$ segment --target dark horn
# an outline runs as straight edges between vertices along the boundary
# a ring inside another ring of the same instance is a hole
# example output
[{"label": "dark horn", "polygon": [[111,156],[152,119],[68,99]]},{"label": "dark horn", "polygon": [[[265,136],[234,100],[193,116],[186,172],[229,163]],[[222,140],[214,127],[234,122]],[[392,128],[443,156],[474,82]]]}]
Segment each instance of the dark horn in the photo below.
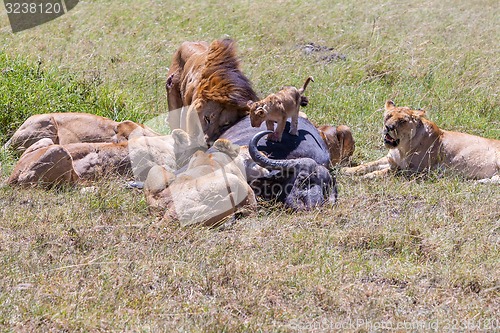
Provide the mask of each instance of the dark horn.
[{"label": "dark horn", "polygon": [[296,162],[292,160],[276,160],[270,159],[260,152],[257,148],[258,141],[265,135],[274,132],[268,130],[266,131],[262,131],[254,135],[254,137],[250,140],[249,147],[249,151],[250,155],[255,162],[260,166],[265,168],[281,170],[294,171]]}]

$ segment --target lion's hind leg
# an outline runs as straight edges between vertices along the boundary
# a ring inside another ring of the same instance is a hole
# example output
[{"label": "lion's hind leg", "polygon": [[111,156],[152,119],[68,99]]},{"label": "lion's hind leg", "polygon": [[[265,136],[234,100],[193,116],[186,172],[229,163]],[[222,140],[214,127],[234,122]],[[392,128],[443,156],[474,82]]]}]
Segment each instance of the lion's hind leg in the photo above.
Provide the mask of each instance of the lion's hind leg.
[{"label": "lion's hind leg", "polygon": [[291,117],[291,120],[289,134],[291,135],[298,136],[298,119],[299,115],[298,110],[297,110],[296,114]]},{"label": "lion's hind leg", "polygon": [[495,175],[494,177],[477,180],[477,183],[484,184],[500,184],[500,175]]}]

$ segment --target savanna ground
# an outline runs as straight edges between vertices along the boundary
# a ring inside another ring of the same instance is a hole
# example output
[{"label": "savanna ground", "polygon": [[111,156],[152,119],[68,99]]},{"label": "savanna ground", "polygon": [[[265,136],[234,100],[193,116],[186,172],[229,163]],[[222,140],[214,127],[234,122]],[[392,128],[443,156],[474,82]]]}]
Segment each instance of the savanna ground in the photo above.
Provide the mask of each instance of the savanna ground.
[{"label": "savanna ground", "polygon": [[[451,174],[434,173],[426,177],[413,176],[367,181],[338,175],[339,199],[337,207],[298,214],[284,211],[278,206],[262,204],[255,216],[240,219],[230,229],[183,228],[150,215],[140,191],[124,189],[124,180],[112,178],[96,183],[97,192],[82,193],[78,187],[53,190],[0,187],[0,325],[1,331],[146,331],[239,332],[248,331],[381,331],[391,327],[396,331],[499,331],[500,304],[500,186],[479,185]],[[67,111],[93,112],[119,120],[128,119],[144,122],[166,112],[164,81],[171,56],[181,42],[231,37],[237,41],[243,68],[261,97],[285,84],[300,85],[309,74],[316,78],[307,91],[311,104],[304,110],[315,123],[345,124],[351,127],[358,144],[352,162],[361,163],[383,156],[380,109],[388,98],[397,104],[426,109],[430,118],[444,128],[500,139],[500,6],[493,0],[417,1],[217,1],[195,2],[173,1],[88,1],[81,2],[69,14],[36,28],[12,35],[5,11],[1,11],[0,82],[0,144],[4,143],[16,128],[32,113]],[[17,157],[10,152],[1,152],[1,181],[6,179]],[[303,47],[312,42],[317,48]]]}]

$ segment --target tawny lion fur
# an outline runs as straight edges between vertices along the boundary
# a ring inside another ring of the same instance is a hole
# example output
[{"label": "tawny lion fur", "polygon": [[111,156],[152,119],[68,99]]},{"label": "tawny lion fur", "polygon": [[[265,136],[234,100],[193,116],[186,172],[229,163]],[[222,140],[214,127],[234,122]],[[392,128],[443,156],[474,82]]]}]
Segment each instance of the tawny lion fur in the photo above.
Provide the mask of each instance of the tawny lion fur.
[{"label": "tawny lion fur", "polygon": [[47,138],[51,139],[53,143],[63,145],[72,143],[93,142],[121,142],[126,141],[132,132],[142,135],[151,136],[159,135],[143,125],[129,121],[117,122],[107,118],[91,114],[83,113],[69,113],[57,113],[39,114],[31,116],[23,123],[3,148],[12,148],[24,151],[33,144],[42,139]]},{"label": "tawny lion fur", "polygon": [[[269,140],[281,142],[287,119],[291,117],[290,134],[297,136],[298,132],[297,125],[298,127],[299,107],[307,105],[307,99],[302,95],[310,81],[314,81],[312,77],[308,77],[305,82],[302,88],[298,89],[292,86],[286,86],[276,93],[268,95],[267,97],[257,102],[249,101],[247,103],[250,112],[251,124],[254,127],[260,127],[265,120],[267,129],[274,132],[268,136]],[[274,128],[274,123],[277,123],[276,130]]]},{"label": "tawny lion fur", "polygon": [[176,128],[170,136],[138,137],[119,143],[73,143],[64,145],[54,144],[51,139],[45,138],[32,145],[21,156],[7,182],[11,185],[29,186],[36,185],[52,186],[64,183],[73,184],[106,177],[111,173],[122,175],[134,175],[137,180],[145,180],[150,169],[154,166],[159,165],[163,168],[173,171],[188,161],[194,150],[203,149],[182,130]]},{"label": "tawny lion fur", "polygon": [[201,135],[211,145],[224,131],[249,113],[245,103],[249,100],[257,100],[257,96],[253,90],[250,82],[241,72],[239,60],[236,55],[236,48],[232,39],[214,40],[210,45],[204,42],[184,42],[175,53],[168,73],[166,85],[169,111],[169,124],[172,129],[181,128],[192,136]]},{"label": "tawny lion fur", "polygon": [[389,151],[388,155],[382,159],[355,167],[342,169],[345,174],[358,175],[364,175],[368,178],[386,175],[389,171],[402,170],[414,172],[420,172],[437,168],[451,169],[469,179],[477,179],[483,182],[500,182],[500,140],[490,139],[464,133],[442,130],[433,122],[427,119],[423,110],[413,110],[407,107],[396,107],[392,101],[387,101],[385,105],[384,120],[384,142]]},{"label": "tawny lion fur", "polygon": [[224,139],[219,139],[213,145],[218,151],[210,153],[198,152],[193,155],[186,170],[176,175],[158,166],[152,168],[144,185],[144,190],[147,203],[151,209],[161,211],[165,219],[179,220],[182,226],[199,223],[209,226],[214,225],[237,212],[249,212],[246,208],[250,207],[255,208],[256,204],[255,194],[246,181],[245,172],[241,159],[238,155],[240,147]]},{"label": "tawny lion fur", "polygon": [[317,127],[318,130],[321,136],[327,145],[330,157],[330,163],[331,167],[348,162],[350,158],[353,154],[355,149],[355,141],[353,137],[352,133],[349,127],[344,125],[340,125],[335,127],[328,125],[322,125]]}]

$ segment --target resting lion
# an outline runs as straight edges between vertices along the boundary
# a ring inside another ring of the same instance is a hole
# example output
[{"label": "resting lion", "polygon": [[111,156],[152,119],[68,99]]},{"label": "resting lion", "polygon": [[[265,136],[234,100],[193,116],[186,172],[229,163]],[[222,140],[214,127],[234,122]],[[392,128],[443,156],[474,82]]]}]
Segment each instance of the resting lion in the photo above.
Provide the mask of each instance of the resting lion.
[{"label": "resting lion", "polygon": [[224,139],[219,139],[214,144],[215,151],[211,153],[199,152],[194,154],[185,170],[176,174],[170,172],[159,166],[152,167],[144,185],[144,191],[147,203],[152,210],[161,210],[165,219],[172,220],[177,220],[184,226],[195,224],[202,224],[208,226],[212,226],[237,212],[248,212],[244,207],[251,207],[255,208],[256,204],[255,194],[246,181],[245,170],[241,159],[238,155],[240,147]]},{"label": "resting lion", "polygon": [[4,149],[11,148],[23,151],[41,139],[46,138],[51,139],[53,143],[63,145],[72,143],[89,142],[119,142],[126,141],[132,132],[136,134],[140,133],[144,136],[156,136],[158,134],[143,125],[129,121],[117,122],[107,118],[91,114],[83,113],[53,113],[33,115],[27,119],[13,135],[9,141],[5,144]]},{"label": "resting lion", "polygon": [[241,72],[239,60],[236,55],[235,43],[229,39],[213,41],[210,45],[204,42],[184,42],[173,56],[172,61],[167,77],[166,86],[169,112],[169,124],[172,129],[181,128],[193,136],[200,134],[210,145],[227,129],[248,113],[246,104],[248,100],[254,101],[258,99],[247,77]]},{"label": "resting lion", "polygon": [[49,138],[45,138],[32,145],[24,152],[19,160],[16,164],[10,176],[7,181],[7,184],[24,186],[37,184],[41,184],[45,186],[50,186],[72,183],[79,181],[79,176],[75,171],[73,165],[73,161],[68,151],[62,145],[54,145],[53,141]]},{"label": "resting lion", "polygon": [[66,183],[74,184],[90,180],[95,180],[113,173],[120,175],[135,175],[137,180],[144,180],[152,166],[159,165],[171,171],[175,170],[187,162],[195,150],[202,149],[196,142],[192,141],[184,131],[176,128],[170,136],[146,137],[138,137],[119,143],[73,143],[64,145],[54,144],[51,139],[45,138],[32,145],[21,156],[7,182],[8,184],[25,186],[38,185],[51,186]]},{"label": "resting lion", "polygon": [[500,140],[489,139],[463,133],[442,130],[433,122],[427,119],[423,110],[413,110],[407,107],[396,107],[392,101],[387,101],[385,105],[384,120],[384,142],[389,151],[388,155],[382,159],[355,167],[343,169],[343,173],[353,175],[363,175],[367,178],[371,178],[384,175],[392,171],[402,170],[414,172],[420,172],[441,167],[451,169],[470,179],[477,179],[483,182],[500,182]]},{"label": "resting lion", "polygon": [[194,153],[199,150],[204,151],[207,149],[205,141],[197,141],[197,138],[189,137],[187,133],[180,129],[174,129],[170,135],[151,137],[143,136],[130,138],[128,142],[128,149],[135,180],[144,181],[147,177],[149,170],[157,164],[168,170],[173,172],[187,164]]}]

